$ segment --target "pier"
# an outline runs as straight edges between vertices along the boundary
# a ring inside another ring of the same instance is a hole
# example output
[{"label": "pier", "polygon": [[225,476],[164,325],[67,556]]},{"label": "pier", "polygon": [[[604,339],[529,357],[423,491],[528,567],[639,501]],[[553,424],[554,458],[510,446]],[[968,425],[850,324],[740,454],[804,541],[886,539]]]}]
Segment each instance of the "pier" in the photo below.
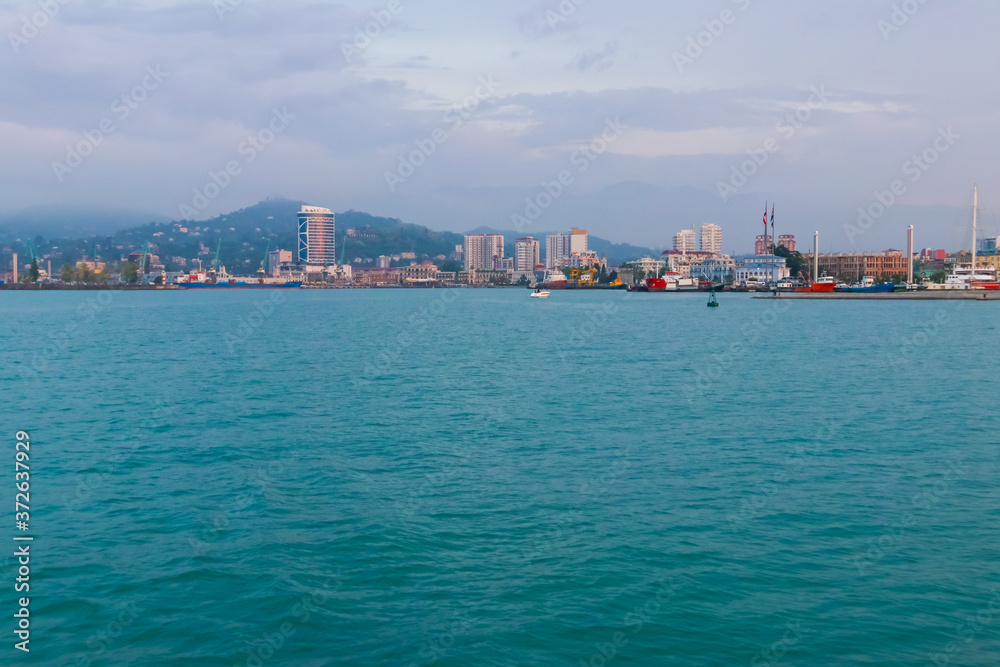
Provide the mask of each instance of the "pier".
[{"label": "pier", "polygon": [[880,293],[778,293],[766,296],[758,296],[752,298],[767,300],[838,300],[843,301],[860,300],[939,301],[1000,301],[1000,291],[954,290],[928,290],[924,291]]}]

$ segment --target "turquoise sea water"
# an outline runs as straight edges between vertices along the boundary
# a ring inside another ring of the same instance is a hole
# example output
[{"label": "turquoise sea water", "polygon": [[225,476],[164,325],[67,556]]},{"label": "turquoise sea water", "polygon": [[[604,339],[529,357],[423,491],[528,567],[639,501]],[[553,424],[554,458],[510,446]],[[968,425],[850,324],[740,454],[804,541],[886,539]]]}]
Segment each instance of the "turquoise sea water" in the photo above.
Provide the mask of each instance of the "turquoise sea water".
[{"label": "turquoise sea water", "polygon": [[[996,303],[767,302],[724,293],[719,310],[705,308],[705,295],[556,293],[547,301],[529,299],[526,290],[303,291],[222,293],[0,293],[3,332],[0,423],[11,462],[18,428],[32,434],[32,655],[13,651],[14,561],[3,549],[0,664],[67,665],[966,665],[1000,665],[1000,503],[997,339],[1000,309]],[[13,465],[0,478],[13,537]]]}]

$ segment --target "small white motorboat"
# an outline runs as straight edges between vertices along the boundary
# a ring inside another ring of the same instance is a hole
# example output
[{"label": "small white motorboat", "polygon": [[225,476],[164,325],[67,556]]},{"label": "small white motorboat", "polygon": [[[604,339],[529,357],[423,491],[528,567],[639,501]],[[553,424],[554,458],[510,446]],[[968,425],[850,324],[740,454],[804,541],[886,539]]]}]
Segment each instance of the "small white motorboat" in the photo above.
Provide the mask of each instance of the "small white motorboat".
[{"label": "small white motorboat", "polygon": [[547,298],[550,296],[550,292],[546,290],[540,288],[531,293],[531,298]]}]

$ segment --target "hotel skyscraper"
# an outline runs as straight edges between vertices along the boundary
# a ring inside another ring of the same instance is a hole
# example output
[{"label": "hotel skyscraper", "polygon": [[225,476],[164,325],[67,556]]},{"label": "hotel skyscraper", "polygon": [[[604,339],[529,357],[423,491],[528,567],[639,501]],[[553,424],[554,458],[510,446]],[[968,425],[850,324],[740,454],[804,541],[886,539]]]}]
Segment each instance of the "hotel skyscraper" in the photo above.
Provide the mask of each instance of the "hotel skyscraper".
[{"label": "hotel skyscraper", "polygon": [[335,242],[335,214],[329,209],[304,205],[298,215],[298,249],[297,260],[298,264],[313,267],[329,267],[337,265]]}]

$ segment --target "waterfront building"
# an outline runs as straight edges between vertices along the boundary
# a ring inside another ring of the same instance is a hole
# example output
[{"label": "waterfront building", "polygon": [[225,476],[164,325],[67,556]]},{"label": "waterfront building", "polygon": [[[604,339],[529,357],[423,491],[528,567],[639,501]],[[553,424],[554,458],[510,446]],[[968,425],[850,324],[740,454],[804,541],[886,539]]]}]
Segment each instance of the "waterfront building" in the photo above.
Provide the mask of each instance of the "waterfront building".
[{"label": "waterfront building", "polygon": [[358,270],[354,276],[353,281],[355,285],[368,286],[387,286],[398,285],[401,281],[401,271],[398,269],[368,269],[366,270]]},{"label": "waterfront building", "polygon": [[995,250],[989,254],[977,255],[976,263],[977,267],[983,267],[987,268],[1000,269],[1000,254]]},{"label": "waterfront building", "polygon": [[662,275],[666,268],[665,262],[648,257],[643,257],[642,259],[628,263],[625,267],[637,271],[641,271],[644,276],[648,277]]},{"label": "waterfront building", "polygon": [[385,269],[390,268],[392,263],[392,259],[390,256],[380,255],[378,258],[376,263],[378,268]]},{"label": "waterfront building", "polygon": [[686,229],[675,234],[673,241],[673,250],[683,253],[697,252],[697,237],[694,229]]},{"label": "waterfront building", "polygon": [[540,258],[540,245],[538,241],[529,235],[528,237],[520,238],[515,241],[515,262],[514,269],[519,272],[531,272],[539,262]]},{"label": "waterfront building", "polygon": [[485,234],[466,235],[464,247],[465,270],[470,271],[500,269],[504,255],[504,239],[503,235]]},{"label": "waterfront building", "polygon": [[[819,254],[819,270],[821,275],[835,276],[848,282],[854,282],[865,276],[876,278],[885,277],[898,280],[905,280],[908,274],[909,262],[905,252],[898,250],[888,250],[881,253],[845,253]],[[811,266],[813,261],[813,253],[803,256],[807,261],[807,265]]]},{"label": "waterfront building", "polygon": [[337,265],[335,237],[335,214],[329,209],[311,206],[303,206],[298,215],[298,263],[314,270]]},{"label": "waterfront building", "polygon": [[401,272],[401,277],[403,282],[412,281],[425,281],[436,280],[438,275],[438,267],[428,260],[421,264],[411,263],[408,267],[404,267]]},{"label": "waterfront building", "polygon": [[281,249],[268,252],[268,264],[267,268],[269,275],[274,275],[278,273],[282,267],[290,265],[293,261],[293,252]]},{"label": "waterfront building", "polygon": [[700,262],[688,264],[688,269],[690,277],[695,277],[704,280],[708,280],[716,283],[725,282],[732,278],[735,278],[735,271],[736,263],[734,258],[724,255],[719,255],[704,259]]},{"label": "waterfront building", "polygon": [[588,231],[583,229],[574,228],[571,229],[570,235],[570,240],[569,255],[586,253],[589,249],[589,242]]},{"label": "waterfront building", "polygon": [[755,255],[762,256],[772,254],[773,236],[769,235],[757,235],[755,243]]},{"label": "waterfront building", "polygon": [[553,269],[561,267],[565,259],[572,255],[571,242],[570,238],[566,235],[560,234],[550,235],[546,237],[546,268]]},{"label": "waterfront building", "polygon": [[786,265],[785,258],[772,255],[762,255],[742,256],[736,258],[733,270],[734,279],[736,283],[744,283],[751,281],[768,284],[775,284],[779,281],[790,276],[790,271]]},{"label": "waterfront building", "polygon": [[581,253],[574,253],[564,262],[564,266],[586,268],[599,268],[606,265],[606,259],[600,259],[595,251],[585,251]]},{"label": "waterfront building", "polygon": [[997,254],[998,250],[998,241],[1000,241],[1000,237],[990,237],[981,239],[978,243],[978,252],[989,255],[992,254]]},{"label": "waterfront building", "polygon": [[784,234],[778,236],[778,245],[784,247],[791,252],[796,252],[796,243],[795,236],[790,234]]},{"label": "waterfront building", "polygon": [[493,283],[501,283],[510,282],[514,271],[485,269],[483,270],[470,270],[459,272],[457,278],[457,282],[461,284],[476,285],[483,285]]},{"label": "waterfront building", "polygon": [[707,252],[715,254],[721,254],[722,250],[722,230],[720,226],[713,224],[702,224],[700,232],[700,245],[699,250],[703,252]]}]

